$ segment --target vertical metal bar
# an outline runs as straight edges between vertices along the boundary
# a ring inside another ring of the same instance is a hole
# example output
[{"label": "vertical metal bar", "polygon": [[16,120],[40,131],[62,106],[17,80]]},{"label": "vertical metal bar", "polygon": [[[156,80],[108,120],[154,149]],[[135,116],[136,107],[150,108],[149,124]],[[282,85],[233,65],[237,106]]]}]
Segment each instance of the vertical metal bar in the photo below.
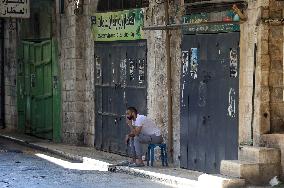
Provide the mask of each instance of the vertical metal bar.
[{"label": "vertical metal bar", "polygon": [[59,0],[59,12],[60,14],[64,14],[64,10],[65,6],[64,1],[66,0]]},{"label": "vertical metal bar", "polygon": [[[167,71],[167,78],[168,102],[168,113],[167,111],[168,117],[168,150],[170,153],[170,159],[173,163],[173,134],[172,115],[172,92],[171,69],[171,65],[170,46],[170,31],[168,30],[166,30],[166,53]],[[164,7],[165,5],[165,24],[168,25],[169,25],[169,0],[165,0]]]},{"label": "vertical metal bar", "polygon": [[1,45],[0,43],[1,53],[0,51],[1,55],[1,84],[0,82],[1,86],[1,104],[1,119],[0,126],[1,128],[5,128],[5,96],[5,85],[4,78],[5,80],[4,73],[4,19],[1,19],[0,22],[1,22],[0,31],[0,37]]}]

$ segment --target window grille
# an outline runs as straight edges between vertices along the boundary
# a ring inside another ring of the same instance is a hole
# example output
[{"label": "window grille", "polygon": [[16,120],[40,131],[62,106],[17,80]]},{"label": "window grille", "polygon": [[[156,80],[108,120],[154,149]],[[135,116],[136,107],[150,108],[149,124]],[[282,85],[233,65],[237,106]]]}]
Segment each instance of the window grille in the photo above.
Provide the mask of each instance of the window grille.
[{"label": "window grille", "polygon": [[102,12],[113,11],[123,10],[137,8],[147,7],[149,4],[149,0],[100,0],[98,4],[98,12]]}]

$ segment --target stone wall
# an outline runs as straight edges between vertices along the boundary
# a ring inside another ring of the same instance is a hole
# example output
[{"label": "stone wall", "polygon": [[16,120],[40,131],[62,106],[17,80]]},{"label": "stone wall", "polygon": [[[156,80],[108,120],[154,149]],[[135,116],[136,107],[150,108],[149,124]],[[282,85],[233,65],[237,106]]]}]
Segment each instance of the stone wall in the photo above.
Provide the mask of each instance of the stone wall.
[{"label": "stone wall", "polygon": [[[271,116],[270,129],[271,133],[280,132],[284,132],[284,110],[283,91],[284,87],[283,82],[283,25],[272,25],[268,26],[270,30],[268,38],[268,45],[270,60],[270,72],[269,81],[270,89],[270,100]],[[269,12],[269,19],[282,19],[283,15],[284,3],[274,1],[270,0],[270,5],[268,10]]]},{"label": "stone wall", "polygon": [[91,21],[90,17],[96,10],[97,5],[98,1],[97,0],[93,0],[88,2],[85,1],[86,5],[84,7],[86,18],[85,16],[87,28],[83,33],[86,37],[86,48],[85,52],[86,70],[86,77],[85,108],[85,144],[92,146],[94,145],[95,125],[95,104],[94,99],[95,101],[94,94],[95,90],[94,89],[95,86],[94,81],[94,75],[95,71],[94,70],[95,66],[94,59],[94,42],[91,31]]},{"label": "stone wall", "polygon": [[83,8],[83,14],[77,15],[74,14],[75,5],[72,2],[66,5],[65,14],[61,16],[60,25],[61,32],[59,38],[61,42],[60,51],[60,58],[62,81],[62,132],[63,142],[77,144],[84,144],[93,145],[94,127],[94,121],[93,82],[93,45],[90,39],[91,37],[90,24],[90,15],[96,6],[96,1],[85,1]]},{"label": "stone wall", "polygon": [[[252,144],[252,137],[260,131],[255,130],[259,119],[257,104],[259,106],[259,101],[254,99],[258,97],[262,94],[256,91],[256,87],[260,88],[265,81],[265,77],[258,76],[262,73],[259,66],[257,67],[259,64],[258,60],[262,60],[255,54],[260,51],[258,44],[258,37],[265,31],[262,26],[257,26],[257,23],[260,17],[261,13],[261,7],[263,6],[260,1],[252,1],[248,3],[248,7],[245,13],[248,19],[243,23],[241,24],[240,43],[240,80],[239,85],[240,89],[239,110],[239,142],[242,144]],[[253,136],[252,133],[252,127],[255,128]]]},{"label": "stone wall", "polygon": [[[239,143],[259,145],[259,139],[262,134],[283,130],[283,93],[283,68],[282,64],[283,52],[283,26],[272,26],[265,24],[262,20],[270,18],[281,18],[282,14],[282,10],[279,2],[266,0],[257,0],[253,1],[248,1],[248,7],[245,13],[248,19],[241,24],[240,39],[240,80],[239,85],[240,89],[239,106]],[[165,31],[155,30],[157,31],[147,31],[146,36],[148,47],[148,110],[149,114],[163,130],[163,134],[166,141],[168,136],[167,127],[167,92],[166,83],[167,70],[166,66]],[[178,158],[180,151],[180,82],[181,54],[180,46],[182,36],[180,30],[171,30],[171,47],[173,110],[174,146],[174,159],[176,166],[179,162]],[[158,4],[154,1],[150,1],[150,6],[146,10],[146,17],[145,26],[164,25],[164,4]],[[177,8],[176,4],[172,4],[170,14],[174,19],[178,20],[182,11]]]},{"label": "stone wall", "polygon": [[[248,20],[241,25],[241,42],[240,47],[241,51],[240,70],[240,90],[239,113],[239,140],[241,144],[250,144],[259,145],[260,136],[264,134],[283,131],[283,67],[282,63],[283,59],[283,26],[269,24],[264,20],[268,20],[282,17],[282,7],[281,3],[272,0],[261,1],[248,1],[248,8],[246,12]],[[255,84],[253,81],[255,78]]]},{"label": "stone wall", "polygon": [[[148,113],[149,117],[153,119],[157,125],[161,127],[163,131],[163,137],[167,139],[167,92],[168,92],[166,87],[167,83],[167,70],[165,42],[165,31],[157,30],[145,31],[145,37],[147,40],[147,66],[148,84],[147,97]],[[144,26],[163,25],[164,23],[164,4],[156,5],[155,1],[151,1],[149,6],[145,12],[145,19]]]},{"label": "stone wall", "polygon": [[[181,56],[181,49],[182,33],[180,29],[178,30],[171,30],[170,33],[171,39],[170,43],[171,47],[171,53],[172,75],[172,79],[171,77],[172,83],[172,108],[173,116],[172,114],[173,124],[173,161],[176,166],[179,166],[180,146],[180,89],[181,67],[182,63]],[[182,10],[182,6],[181,8],[179,4],[178,6],[179,1],[176,1],[176,4],[171,4],[170,7],[170,16],[177,24],[181,19],[182,21],[181,17],[183,13]]]},{"label": "stone wall", "polygon": [[[166,49],[166,34],[165,30],[150,30],[145,32],[145,37],[147,40],[148,55],[147,53],[148,68],[148,91],[147,95],[148,107],[148,114],[162,130],[164,139],[167,144],[168,138],[168,105],[167,74]],[[171,41],[170,39],[171,50],[172,79],[171,77],[172,85],[172,90],[173,128],[173,156],[174,162],[178,167],[179,159],[178,161],[180,150],[180,107],[180,80],[181,58],[181,52],[180,48],[181,42],[181,30],[170,31]],[[146,26],[165,25],[165,19],[164,4],[157,4],[156,1],[152,0],[148,8],[145,9],[145,21],[144,25]],[[176,8],[175,4],[171,4],[170,15],[171,18],[178,20],[180,11]]]},{"label": "stone wall", "polygon": [[255,9],[257,13],[255,25],[255,39],[257,45],[256,62],[256,74],[255,79],[256,83],[255,88],[254,109],[253,134],[253,139],[254,145],[259,145],[260,136],[264,134],[279,132],[283,131],[283,63],[283,25],[275,25],[267,22],[272,19],[282,18],[282,11],[283,3],[272,0],[269,1],[257,1]]},{"label": "stone wall", "polygon": [[17,74],[16,76],[17,58],[17,41],[19,28],[15,19],[9,20],[10,19],[5,19],[4,30],[4,66],[5,88],[5,125],[7,129],[15,130],[17,127],[17,122],[16,93],[16,80]]},{"label": "stone wall", "polygon": [[[283,13],[277,9],[277,3],[273,1],[258,1],[248,1],[248,8],[246,12],[248,20],[241,25],[240,62],[240,89],[239,112],[239,142],[243,144],[251,144],[251,130],[253,126],[253,132],[254,144],[257,145],[260,135],[270,132],[282,130],[283,106],[282,98],[283,72],[282,59],[283,55],[283,30],[282,26],[270,26],[261,21],[262,18],[276,17]],[[62,96],[63,120],[62,129],[64,142],[73,143],[84,143],[88,145],[93,145],[94,137],[94,121],[95,115],[94,110],[94,44],[91,36],[90,23],[90,15],[96,10],[96,2],[85,1],[84,10],[83,15],[75,16],[73,12],[75,7],[72,4],[68,5],[65,14],[61,16],[60,30],[61,52],[60,60],[62,77]],[[166,32],[159,30],[144,31],[147,40],[148,56],[147,54],[148,66],[148,94],[147,98],[148,110],[148,115],[162,128],[165,141],[167,141],[168,131],[167,127],[168,123],[168,118],[167,111],[168,107],[167,92],[167,74],[165,40],[166,42]],[[180,30],[170,30],[171,40],[171,47],[173,114],[174,146],[174,161],[177,166],[179,162],[180,144],[180,84],[181,52],[180,48],[182,36]],[[157,4],[155,0],[150,0],[150,5],[145,10],[145,26],[164,25],[165,21],[164,12],[164,4]],[[170,14],[173,19],[178,20],[182,12],[175,4],[171,4]],[[254,54],[255,46],[256,44],[256,54]]]},{"label": "stone wall", "polygon": [[84,100],[84,94],[81,93],[84,91],[84,84],[81,84],[81,88],[77,88],[77,76],[79,79],[78,81],[82,81],[82,73],[84,76],[84,61],[82,58],[82,48],[83,44],[77,44],[80,42],[76,41],[79,39],[77,31],[78,29],[77,22],[78,24],[78,17],[74,13],[74,8],[73,3],[69,3],[65,9],[65,14],[61,18],[61,39],[60,58],[62,81],[62,138],[63,142],[76,144],[83,143],[84,138],[83,129],[84,128],[82,118],[80,121],[80,116],[84,118],[84,107],[81,107]]}]

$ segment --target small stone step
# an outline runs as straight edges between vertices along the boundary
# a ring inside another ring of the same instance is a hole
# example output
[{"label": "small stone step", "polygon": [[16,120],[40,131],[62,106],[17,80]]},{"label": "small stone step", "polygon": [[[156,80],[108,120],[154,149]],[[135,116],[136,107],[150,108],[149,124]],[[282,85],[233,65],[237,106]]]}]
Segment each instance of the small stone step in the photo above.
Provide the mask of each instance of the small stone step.
[{"label": "small stone step", "polygon": [[246,183],[244,179],[228,177],[229,176],[217,175],[203,174],[198,177],[198,187],[211,188],[209,187],[220,188],[244,188]]},{"label": "small stone step", "polygon": [[279,163],[271,164],[263,164],[244,161],[236,160],[223,160],[221,163],[221,168],[220,170],[222,175],[226,175],[231,177],[242,178],[244,179],[251,184],[256,185],[263,185],[268,184],[271,179],[276,176],[279,176],[280,172],[280,165]]},{"label": "small stone step", "polygon": [[260,143],[261,144],[266,147],[270,147],[277,148],[282,150],[282,146],[284,145],[284,134],[265,134],[261,136]]},{"label": "small stone step", "polygon": [[279,177],[282,179],[284,179],[284,134],[265,134],[261,136],[260,143],[263,146],[267,147],[276,148],[281,150],[281,174],[283,174]]},{"label": "small stone step", "polygon": [[239,158],[237,158],[241,161],[245,161],[259,163],[264,163],[269,164],[280,163],[281,161],[280,150],[275,148],[260,147],[248,146],[240,146],[239,149]]}]

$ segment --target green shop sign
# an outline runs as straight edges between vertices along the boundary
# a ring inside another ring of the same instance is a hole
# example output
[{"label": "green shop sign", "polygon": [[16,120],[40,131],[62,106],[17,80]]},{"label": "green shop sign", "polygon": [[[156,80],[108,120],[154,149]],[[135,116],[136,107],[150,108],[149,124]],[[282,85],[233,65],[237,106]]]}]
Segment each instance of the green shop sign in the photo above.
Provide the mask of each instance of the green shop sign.
[{"label": "green shop sign", "polygon": [[203,22],[220,21],[224,23],[222,24],[208,24],[187,26],[183,27],[183,33],[185,34],[200,33],[208,33],[229,32],[233,32],[241,30],[239,24],[227,23],[225,22],[232,21],[239,21],[239,17],[233,11],[229,10],[227,11],[208,13],[203,13],[188,15],[183,17],[183,23],[193,23],[195,24]]},{"label": "green shop sign", "polygon": [[106,41],[129,40],[136,40],[143,39],[142,26],[143,28],[144,20],[143,13],[143,9],[134,9],[132,10],[128,10],[115,12],[99,13],[95,13],[91,18],[92,25],[91,26],[92,33],[95,41]]}]

